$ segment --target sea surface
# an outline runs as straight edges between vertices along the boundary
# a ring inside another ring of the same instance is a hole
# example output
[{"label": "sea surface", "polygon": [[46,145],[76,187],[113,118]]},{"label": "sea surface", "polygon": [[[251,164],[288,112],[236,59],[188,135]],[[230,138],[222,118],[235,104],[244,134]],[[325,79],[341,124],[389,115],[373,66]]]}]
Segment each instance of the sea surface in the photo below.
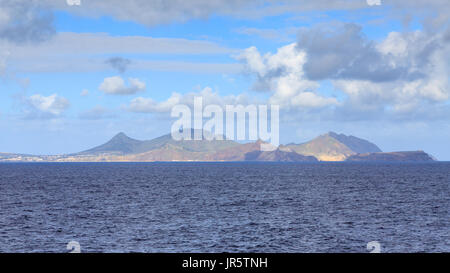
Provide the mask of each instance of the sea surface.
[{"label": "sea surface", "polygon": [[0,252],[68,252],[66,246],[71,241],[79,242],[82,252],[340,252],[368,252],[367,244],[375,240],[381,245],[381,252],[450,252],[450,163],[406,164],[321,163],[315,164],[281,163],[45,163],[31,164],[0,164]]}]

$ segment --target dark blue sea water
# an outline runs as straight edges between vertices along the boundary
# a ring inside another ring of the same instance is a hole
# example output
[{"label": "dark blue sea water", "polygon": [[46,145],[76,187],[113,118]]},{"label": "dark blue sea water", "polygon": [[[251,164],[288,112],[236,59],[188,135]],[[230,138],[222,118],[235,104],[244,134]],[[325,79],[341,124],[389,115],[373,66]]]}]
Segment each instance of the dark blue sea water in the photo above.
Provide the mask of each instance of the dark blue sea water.
[{"label": "dark blue sea water", "polygon": [[0,252],[66,252],[67,242],[74,240],[80,243],[82,252],[367,252],[367,242],[378,241],[383,252],[450,252],[450,163],[414,164],[346,164],[241,163],[98,163],[94,164],[0,164]]}]

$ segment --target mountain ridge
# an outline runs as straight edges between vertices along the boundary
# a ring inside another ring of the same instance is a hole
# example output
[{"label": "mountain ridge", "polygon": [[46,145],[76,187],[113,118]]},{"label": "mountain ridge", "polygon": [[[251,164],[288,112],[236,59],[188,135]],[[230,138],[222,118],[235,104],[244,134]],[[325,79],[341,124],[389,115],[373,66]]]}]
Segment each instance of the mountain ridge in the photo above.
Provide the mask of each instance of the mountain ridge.
[{"label": "mountain ridge", "polygon": [[[137,140],[129,137],[125,133],[121,132],[113,137],[113,138],[106,143],[85,151],[76,154],[76,155],[95,154],[103,154],[108,153],[113,154],[124,155],[145,153],[153,150],[158,149],[166,145],[171,144],[175,146],[180,146],[187,150],[194,152],[204,152],[213,150],[219,148],[228,148],[239,144],[233,141],[227,140],[206,140],[204,135],[208,133],[203,132],[201,140],[185,140],[177,141],[173,139],[171,134],[167,134],[150,140]],[[192,139],[194,136],[194,130],[190,130]]]},{"label": "mountain ridge", "polygon": [[346,159],[346,161],[351,162],[381,162],[379,161],[386,162],[429,162],[436,161],[432,156],[428,154],[423,151],[404,151],[402,152],[392,152],[370,153],[353,155]]},{"label": "mountain ridge", "polygon": [[[42,156],[25,155],[0,153],[0,161],[7,162],[144,162],[167,161],[254,161],[307,162],[330,161],[345,161],[349,162],[360,161],[434,161],[433,157],[423,152],[403,152],[383,153],[377,145],[367,140],[334,132],[330,132],[319,136],[307,142],[300,144],[291,143],[286,145],[281,145],[271,152],[261,152],[261,145],[266,143],[259,140],[255,142],[241,144],[221,136],[225,140],[209,140],[205,136],[210,132],[202,131],[202,140],[183,140],[177,141],[172,138],[171,133],[149,140],[139,140],[129,137],[123,132],[118,133],[105,143],[95,147],[78,153],[66,155]],[[190,129],[192,138],[196,130]]]},{"label": "mountain ridge", "polygon": [[364,153],[378,153],[383,151],[376,145],[377,144],[372,143],[367,140],[363,139],[350,135],[349,136],[342,134],[338,134],[332,131],[327,134],[336,139],[348,147],[353,151],[359,154]]},{"label": "mountain ridge", "polygon": [[382,152],[378,146],[366,140],[352,136],[348,136],[343,134],[338,134],[334,132],[329,132],[329,133],[321,135],[305,143],[299,144],[291,144],[284,146],[300,154],[314,156],[323,161],[343,161],[348,157],[356,154],[365,153]]}]

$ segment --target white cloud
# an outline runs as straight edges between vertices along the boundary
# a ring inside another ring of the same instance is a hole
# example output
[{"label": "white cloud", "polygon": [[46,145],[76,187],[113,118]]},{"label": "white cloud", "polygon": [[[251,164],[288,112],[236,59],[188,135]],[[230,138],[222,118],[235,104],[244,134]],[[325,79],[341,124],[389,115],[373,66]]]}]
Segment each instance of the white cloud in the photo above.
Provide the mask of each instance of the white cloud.
[{"label": "white cloud", "polygon": [[158,102],[150,98],[139,97],[132,100],[127,108],[130,112],[147,113],[157,113],[170,112],[172,108],[176,105],[180,103],[182,95],[178,93],[173,93],[171,97],[166,101]]},{"label": "white cloud", "polygon": [[175,105],[182,104],[187,105],[193,108],[194,97],[202,97],[204,105],[209,105],[213,104],[222,106],[229,105],[248,104],[247,98],[244,94],[238,95],[233,95],[221,96],[218,92],[214,92],[210,87],[206,87],[198,92],[191,92],[186,94],[182,94],[174,92],[166,101],[158,102],[150,98],[139,97],[132,100],[128,106],[126,106],[126,110],[131,112],[144,113],[166,113],[170,112]]},{"label": "white cloud", "polygon": [[334,85],[348,95],[350,100],[355,104],[362,106],[367,105],[392,106],[394,110],[398,110],[405,113],[408,109],[411,113],[423,103],[445,103],[450,98],[450,89],[449,78],[450,64],[448,60],[450,57],[450,47],[442,42],[441,34],[431,34],[419,31],[408,33],[391,32],[385,39],[375,46],[389,61],[389,66],[396,67],[403,66],[408,68],[408,73],[412,74],[417,73],[420,77],[409,79],[396,79],[386,82],[378,82],[355,80],[340,80],[334,81]]},{"label": "white cloud", "polygon": [[275,54],[268,53],[262,56],[254,46],[247,49],[236,58],[244,62],[248,72],[255,75],[257,79],[254,85],[253,89],[267,92],[271,92],[272,95],[269,100],[269,103],[279,105],[286,109],[302,107],[303,108],[318,108],[330,105],[334,105],[338,103],[336,99],[324,97],[317,93],[316,91],[319,86],[317,82],[307,80],[304,75],[303,66],[307,60],[305,52],[298,50],[295,43],[281,47]]},{"label": "white cloud", "polygon": [[114,76],[110,77],[104,79],[104,80],[99,87],[99,91],[100,90],[107,94],[120,95],[128,95],[135,94],[142,91],[146,90],[146,84],[140,80],[136,78],[128,78],[129,86],[126,86],[124,79],[119,76]]},{"label": "white cloud", "polygon": [[[255,76],[255,82],[252,89],[270,92],[269,103],[282,105],[285,109],[322,108],[329,106],[335,106],[337,111],[360,118],[362,113],[366,112],[368,117],[378,111],[380,117],[385,112],[391,114],[403,114],[417,112],[433,111],[432,105],[437,105],[448,102],[450,95],[449,75],[450,71],[450,44],[445,42],[445,33],[430,33],[422,31],[401,33],[395,32],[389,33],[385,39],[379,42],[371,41],[365,41],[372,46],[367,56],[379,56],[376,64],[362,64],[361,69],[356,69],[359,64],[349,63],[352,58],[344,58],[349,54],[334,58],[335,67],[341,67],[340,71],[350,68],[346,74],[334,73],[323,74],[323,80],[331,80],[336,92],[342,92],[344,96],[339,96],[339,101],[333,96],[325,96],[317,92],[320,82],[310,79],[305,71],[308,62],[315,61],[318,67],[325,64],[309,56],[309,50],[317,55],[317,48],[326,49],[331,45],[321,46],[322,40],[318,37],[314,38],[315,44],[304,49],[297,44],[290,44],[279,48],[275,54],[270,53],[262,54],[254,47],[249,48],[236,57],[243,62],[248,72]],[[397,73],[384,76],[382,72],[386,69]],[[358,52],[365,54],[364,48]],[[341,54],[339,50],[331,54]]]},{"label": "white cloud", "polygon": [[260,77],[264,77],[267,71],[263,58],[256,47],[255,48],[254,46],[247,49],[241,54],[236,57],[238,58],[236,59],[245,61],[245,65],[247,66],[249,71],[255,73]]},{"label": "white cloud", "polygon": [[[408,46],[408,42],[402,34],[398,32],[393,32],[389,33],[385,40],[384,40],[377,45],[377,49],[382,53],[386,55],[388,54],[392,54],[393,56],[400,57],[405,56],[407,52]],[[420,32],[416,32],[411,34],[409,38],[411,42],[416,42],[419,37]]]},{"label": "white cloud", "polygon": [[55,94],[49,96],[45,96],[38,94],[26,98],[26,102],[28,103],[29,109],[28,113],[31,118],[30,114],[38,114],[37,118],[38,117],[55,117],[60,115],[70,106],[70,102],[66,98],[58,96],[59,95]]}]

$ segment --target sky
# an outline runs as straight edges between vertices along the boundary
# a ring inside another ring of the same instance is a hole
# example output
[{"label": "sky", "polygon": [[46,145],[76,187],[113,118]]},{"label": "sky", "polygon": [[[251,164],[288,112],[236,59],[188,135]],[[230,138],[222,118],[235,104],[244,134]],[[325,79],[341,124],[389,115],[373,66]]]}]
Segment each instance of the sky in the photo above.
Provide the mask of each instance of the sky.
[{"label": "sky", "polygon": [[167,0],[0,0],[0,152],[36,154],[57,154],[78,152],[103,143],[121,131],[136,139],[151,139],[168,133],[175,119],[170,117],[172,106],[179,104],[192,105],[194,96],[202,96],[205,104],[271,104],[280,106],[280,143],[301,143],[330,131],[361,137],[374,142],[384,151],[424,150],[440,160],[450,160],[450,106],[449,102],[450,54],[450,5],[448,0],[294,0],[279,1],[245,0]]}]

